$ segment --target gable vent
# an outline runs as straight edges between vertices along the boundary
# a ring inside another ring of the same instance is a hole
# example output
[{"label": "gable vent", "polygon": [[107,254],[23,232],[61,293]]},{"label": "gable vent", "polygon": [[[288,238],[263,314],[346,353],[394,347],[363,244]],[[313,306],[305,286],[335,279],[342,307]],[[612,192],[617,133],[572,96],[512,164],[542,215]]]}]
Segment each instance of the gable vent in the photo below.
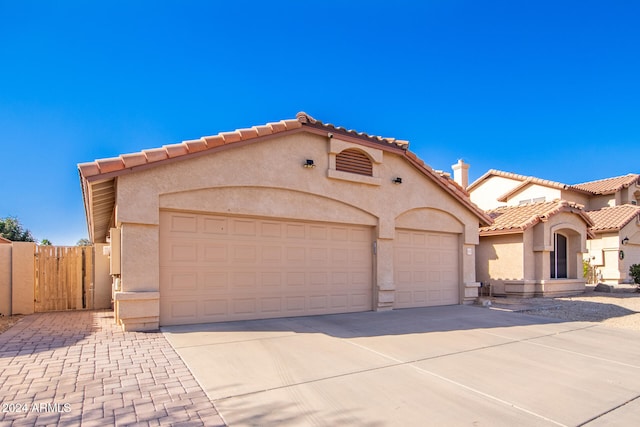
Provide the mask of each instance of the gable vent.
[{"label": "gable vent", "polygon": [[341,171],[363,175],[369,176],[373,176],[372,163],[368,156],[361,151],[354,149],[347,149],[336,155],[336,170]]}]

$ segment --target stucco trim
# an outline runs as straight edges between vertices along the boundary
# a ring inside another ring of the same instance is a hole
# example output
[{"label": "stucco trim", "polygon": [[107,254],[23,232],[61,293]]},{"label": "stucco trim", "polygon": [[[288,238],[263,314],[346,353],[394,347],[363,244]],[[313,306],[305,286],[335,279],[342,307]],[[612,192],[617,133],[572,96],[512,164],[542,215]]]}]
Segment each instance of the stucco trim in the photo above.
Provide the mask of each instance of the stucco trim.
[{"label": "stucco trim", "polygon": [[[170,193],[159,194],[159,209],[164,210],[200,213],[211,213],[223,215],[271,218],[305,221],[315,221],[335,223],[344,223],[374,226],[378,225],[379,218],[373,213],[353,204],[321,194],[285,188],[250,186],[220,186],[188,190]],[[211,200],[213,193],[219,192],[223,198],[225,193],[231,192],[237,195],[241,192],[256,191],[262,192],[268,190],[272,192],[269,198],[278,206],[283,205],[274,201],[274,193],[283,199],[287,199],[287,194],[293,194],[315,200],[319,206],[326,206],[327,201],[343,206],[357,213],[361,216],[357,220],[347,221],[342,213],[339,219],[331,219],[326,213],[326,209],[313,209],[321,213],[316,217],[309,215],[292,216],[280,211],[275,211],[249,212],[243,208],[238,208],[231,211],[227,205],[219,205],[215,208],[208,206],[201,200]],[[184,199],[191,195],[198,195],[201,205],[185,205]]]},{"label": "stucco trim", "polygon": [[348,149],[356,149],[366,154],[371,160],[373,162],[380,165],[383,161],[383,155],[381,147],[371,147],[365,146],[351,142],[344,141],[340,139],[332,138],[330,143],[329,150],[329,154],[338,154]]},{"label": "stucco trim", "polygon": [[[425,231],[435,231],[459,234],[464,233],[465,229],[464,223],[460,219],[448,212],[443,210],[429,207],[418,207],[403,212],[396,216],[395,221],[396,228],[411,229]],[[422,224],[431,223],[439,219],[450,224],[444,224],[440,223],[436,226],[421,225],[417,225],[416,221]],[[423,218],[434,214],[436,218]],[[455,222],[455,227],[450,225]]]},{"label": "stucco trim", "polygon": [[382,184],[382,179],[374,176],[359,175],[358,174],[331,169],[327,169],[327,177],[329,178],[342,180],[371,185],[378,186]]}]

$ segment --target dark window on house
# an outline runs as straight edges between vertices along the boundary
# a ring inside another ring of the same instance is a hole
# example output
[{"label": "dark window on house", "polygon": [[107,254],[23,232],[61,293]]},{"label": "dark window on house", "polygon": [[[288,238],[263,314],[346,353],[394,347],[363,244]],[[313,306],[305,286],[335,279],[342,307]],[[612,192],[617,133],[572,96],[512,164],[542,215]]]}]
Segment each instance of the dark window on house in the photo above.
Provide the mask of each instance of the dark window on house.
[{"label": "dark window on house", "polygon": [[336,155],[336,170],[368,176],[373,176],[372,163],[368,156],[360,150],[354,149],[347,149]]},{"label": "dark window on house", "polygon": [[550,254],[550,276],[552,279],[556,278],[567,278],[567,239],[565,236],[556,233],[554,236],[554,250]]}]

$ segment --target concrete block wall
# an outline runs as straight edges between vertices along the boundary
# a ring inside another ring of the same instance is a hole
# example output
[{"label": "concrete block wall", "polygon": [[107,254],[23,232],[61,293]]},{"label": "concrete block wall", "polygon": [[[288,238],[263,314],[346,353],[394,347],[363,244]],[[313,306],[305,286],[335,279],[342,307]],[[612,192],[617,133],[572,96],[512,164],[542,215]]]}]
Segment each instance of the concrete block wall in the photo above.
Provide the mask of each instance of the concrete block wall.
[{"label": "concrete block wall", "polygon": [[12,314],[11,311],[11,275],[12,277],[11,269],[12,265],[11,260],[12,248],[12,244],[0,244],[0,314],[7,316]]},{"label": "concrete block wall", "polygon": [[13,242],[11,261],[12,266],[11,283],[12,314],[30,314],[34,313],[34,302],[35,294],[34,285],[35,265],[34,261],[35,247],[35,243],[27,242]]}]

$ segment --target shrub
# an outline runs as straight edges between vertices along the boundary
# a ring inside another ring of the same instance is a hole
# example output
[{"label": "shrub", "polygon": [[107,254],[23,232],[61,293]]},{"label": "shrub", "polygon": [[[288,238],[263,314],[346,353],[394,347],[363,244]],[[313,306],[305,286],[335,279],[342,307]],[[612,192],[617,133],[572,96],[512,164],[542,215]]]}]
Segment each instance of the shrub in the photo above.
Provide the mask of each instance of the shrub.
[{"label": "shrub", "polygon": [[630,266],[629,274],[633,279],[635,284],[638,285],[638,286],[640,290],[640,264],[634,264]]}]

